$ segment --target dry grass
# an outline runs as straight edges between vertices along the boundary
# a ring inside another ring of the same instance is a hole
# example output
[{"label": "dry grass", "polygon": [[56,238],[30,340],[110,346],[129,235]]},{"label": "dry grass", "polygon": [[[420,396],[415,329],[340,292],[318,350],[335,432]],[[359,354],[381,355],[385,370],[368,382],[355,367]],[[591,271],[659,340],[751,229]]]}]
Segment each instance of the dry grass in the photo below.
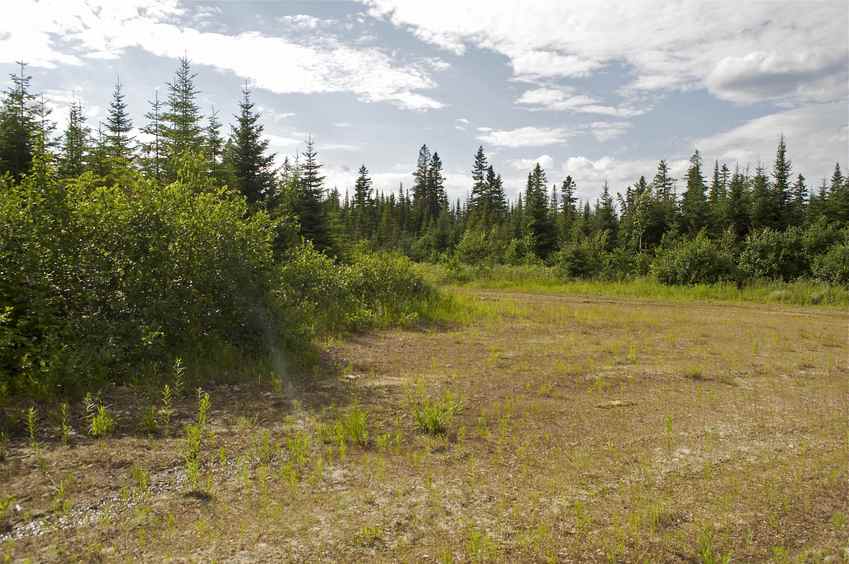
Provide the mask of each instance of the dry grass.
[{"label": "dry grass", "polygon": [[[108,399],[119,423],[115,435],[98,440],[72,436],[67,447],[45,413],[40,414],[38,450],[25,435],[11,441],[1,472],[0,507],[5,530],[0,548],[9,557],[48,561],[85,560],[406,561],[470,562],[493,561],[724,561],[849,558],[849,353],[845,312],[771,306],[703,305],[458,290],[460,301],[476,303],[477,317],[452,328],[429,331],[385,331],[329,345],[322,375],[292,381],[286,396],[266,378],[262,383],[210,388],[212,400],[198,489],[185,487],[182,433],[150,437],[135,430],[144,412],[132,390],[118,390]],[[418,430],[414,397],[442,398],[447,391],[460,405],[445,433],[429,434]],[[176,402],[172,428],[179,431],[195,414],[196,398]]]}]

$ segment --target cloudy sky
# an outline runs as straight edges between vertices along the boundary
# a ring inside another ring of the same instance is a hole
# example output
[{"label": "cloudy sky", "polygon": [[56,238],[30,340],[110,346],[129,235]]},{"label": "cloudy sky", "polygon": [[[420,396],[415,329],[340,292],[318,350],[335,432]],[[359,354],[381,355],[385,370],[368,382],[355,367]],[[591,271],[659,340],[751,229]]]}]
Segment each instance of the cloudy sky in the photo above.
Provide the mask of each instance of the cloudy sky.
[{"label": "cloudy sky", "polygon": [[103,117],[116,78],[120,76],[138,127],[154,92],[171,78],[178,57],[186,54],[194,64],[204,112],[215,106],[226,120],[235,112],[241,84],[250,81],[274,150],[280,155],[296,153],[309,133],[315,138],[330,182],[345,191],[362,162],[371,169],[378,189],[397,190],[399,181],[409,185],[418,147],[426,142],[445,162],[451,196],[462,196],[469,190],[472,155],[482,143],[512,196],[523,187],[528,168],[539,160],[553,182],[571,173],[583,198],[595,198],[606,178],[615,192],[654,171],[658,159],[667,158],[680,177],[692,149],[699,148],[710,164],[716,158],[733,164],[771,163],[780,133],[785,134],[795,169],[816,184],[849,155],[849,9],[845,0],[756,1],[598,0],[536,0],[511,2],[488,0],[378,0],[342,1],[182,2],[174,0],[66,0],[44,1],[15,0],[4,7],[0,27],[0,73],[16,72],[15,60],[27,60],[35,89],[44,93],[62,127],[69,103],[76,95],[86,103],[91,126]]}]

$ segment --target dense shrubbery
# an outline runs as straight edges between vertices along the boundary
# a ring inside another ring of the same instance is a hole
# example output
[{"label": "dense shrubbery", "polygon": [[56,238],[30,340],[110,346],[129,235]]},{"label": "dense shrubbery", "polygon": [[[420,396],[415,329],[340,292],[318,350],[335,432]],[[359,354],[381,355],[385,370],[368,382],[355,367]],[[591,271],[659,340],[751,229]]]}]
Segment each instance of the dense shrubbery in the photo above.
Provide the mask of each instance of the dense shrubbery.
[{"label": "dense shrubbery", "polygon": [[403,256],[387,253],[357,253],[351,264],[340,264],[314,249],[310,243],[292,250],[280,267],[274,293],[276,304],[281,311],[287,312],[286,321],[296,326],[302,339],[318,335],[339,333],[374,326],[382,326],[392,323],[408,323],[418,320],[438,298],[436,291],[415,272],[411,261]]},{"label": "dense shrubbery", "polygon": [[408,260],[396,256],[360,254],[348,265],[340,265],[308,246],[290,251],[280,267],[274,258],[278,222],[261,211],[249,212],[244,196],[221,188],[209,189],[193,180],[191,161],[178,181],[163,187],[130,172],[116,185],[103,185],[103,181],[89,172],[67,183],[56,180],[48,157],[36,160],[32,173],[17,185],[7,181],[0,191],[0,382],[8,393],[48,394],[61,388],[83,390],[107,382],[119,381],[150,367],[170,365],[175,355],[197,355],[231,346],[249,354],[263,354],[271,344],[287,341],[290,346],[302,346],[314,335],[382,323],[414,320],[436,295],[414,274]]},{"label": "dense shrubbery", "polygon": [[731,280],[735,279],[735,267],[733,257],[730,252],[715,241],[707,237],[705,233],[701,232],[691,240],[679,239],[667,245],[661,245],[654,260],[651,265],[651,273],[661,282],[667,284],[685,284],[712,283]]}]

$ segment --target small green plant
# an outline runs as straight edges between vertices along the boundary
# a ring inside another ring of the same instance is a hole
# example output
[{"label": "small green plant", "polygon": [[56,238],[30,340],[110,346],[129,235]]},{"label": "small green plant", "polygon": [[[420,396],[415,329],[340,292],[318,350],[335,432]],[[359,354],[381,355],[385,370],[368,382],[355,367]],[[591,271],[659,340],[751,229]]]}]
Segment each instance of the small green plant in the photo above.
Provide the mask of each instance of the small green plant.
[{"label": "small green plant", "polygon": [[367,428],[367,413],[360,406],[356,405],[340,418],[335,425],[335,433],[337,441],[340,445],[345,444],[359,445],[364,447],[368,445],[369,435]]},{"label": "small green plant", "polygon": [[358,545],[368,547],[374,546],[381,541],[381,531],[379,527],[375,526],[364,526],[355,534],[355,541]]},{"label": "small green plant", "polygon": [[4,521],[13,508],[15,500],[15,496],[0,496],[0,522]]},{"label": "small green plant", "polygon": [[63,514],[67,514],[70,510],[73,504],[68,495],[68,487],[72,484],[73,480],[67,477],[62,479],[56,487],[56,492],[53,498],[53,504],[54,510]]},{"label": "small green plant", "polygon": [[303,467],[307,465],[310,448],[310,436],[305,432],[299,431],[292,436],[286,438],[286,447],[291,461],[299,467]]},{"label": "small green plant", "polygon": [[470,562],[478,563],[496,561],[498,554],[497,545],[485,532],[473,527],[469,529],[466,538],[466,554]]},{"label": "small green plant", "polygon": [[138,464],[134,464],[131,469],[131,479],[133,480],[135,491],[138,496],[142,496],[146,494],[150,486],[150,475],[147,470]]},{"label": "small green plant", "polygon": [[163,386],[161,397],[161,406],[158,413],[160,422],[165,433],[168,434],[170,430],[171,419],[174,413],[173,404],[173,397],[174,395],[171,387],[168,383]]},{"label": "small green plant", "polygon": [[699,534],[697,542],[697,556],[701,564],[727,564],[731,562],[732,553],[721,553],[715,545],[716,540],[715,535],[715,531],[709,527],[704,527]]},{"label": "small green plant", "polygon": [[835,529],[845,529],[849,523],[849,519],[845,513],[838,511],[832,515],[830,522]]},{"label": "small green plant", "polygon": [[115,421],[110,413],[99,397],[95,398],[91,393],[87,393],[84,399],[84,404],[86,416],[89,424],[88,429],[90,435],[95,438],[101,438],[109,435],[114,431]]},{"label": "small green plant", "polygon": [[39,448],[38,439],[38,410],[33,406],[28,408],[26,415],[26,424],[31,448],[37,452]]},{"label": "small green plant", "polygon": [[70,425],[70,409],[68,403],[64,402],[60,406],[60,430],[63,444],[68,445],[70,442],[70,438],[73,431],[72,427]]},{"label": "small green plant", "polygon": [[157,433],[159,429],[159,425],[157,419],[158,412],[155,406],[151,405],[146,407],[142,414],[139,424],[139,429],[143,432],[149,435],[153,435]]},{"label": "small green plant", "polygon": [[211,401],[209,394],[198,388],[198,410],[196,421],[185,426],[184,460],[187,480],[191,491],[199,491],[200,485],[201,455]]},{"label": "small green plant", "polygon": [[462,409],[462,402],[453,394],[447,390],[438,400],[427,396],[421,397],[414,409],[415,420],[419,430],[431,435],[443,434],[447,432],[453,419]]},{"label": "small green plant", "polygon": [[184,385],[185,367],[182,362],[182,358],[178,357],[174,361],[172,372],[173,372],[173,393],[175,398],[179,398],[183,395]]}]

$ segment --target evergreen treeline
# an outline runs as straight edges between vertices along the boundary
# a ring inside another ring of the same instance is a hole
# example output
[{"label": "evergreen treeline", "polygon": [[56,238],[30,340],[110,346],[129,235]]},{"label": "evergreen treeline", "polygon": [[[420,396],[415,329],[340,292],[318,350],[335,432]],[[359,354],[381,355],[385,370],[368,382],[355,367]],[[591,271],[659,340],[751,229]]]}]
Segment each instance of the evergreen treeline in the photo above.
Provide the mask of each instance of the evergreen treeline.
[{"label": "evergreen treeline", "polygon": [[276,238],[278,252],[291,246],[299,234],[320,250],[344,259],[358,244],[377,249],[397,250],[416,260],[454,259],[469,263],[494,262],[515,264],[537,262],[560,265],[565,276],[620,278],[652,272],[669,283],[816,276],[836,283],[849,283],[846,245],[849,222],[849,180],[838,167],[819,187],[810,187],[802,174],[795,174],[782,136],[771,168],[760,165],[753,171],[717,162],[706,166],[697,150],[692,156],[685,179],[672,178],[666,161],[660,161],[651,180],[643,177],[614,196],[606,184],[596,202],[578,201],[576,183],[570,176],[553,183],[538,164],[529,172],[525,188],[513,202],[506,198],[503,182],[480,147],[472,159],[472,184],[466,200],[448,201],[442,159],[425,144],[420,148],[412,186],[386,192],[376,189],[365,165],[360,168],[352,193],[328,189],[312,139],[301,154],[277,169],[247,86],[227,136],[214,108],[205,119],[198,105],[198,93],[188,59],[181,59],[163,100],[155,92],[143,125],[144,141],[135,139],[121,83],[117,81],[105,120],[93,129],[87,124],[82,102],[74,102],[64,132],[58,137],[43,100],[34,94],[23,63],[4,94],[0,114],[0,172],[19,182],[30,170],[39,139],[44,150],[55,155],[59,177],[68,180],[87,174],[105,186],[125,182],[128,175],[140,173],[148,180],[164,186],[178,179],[188,154],[204,161],[198,173],[209,187],[227,187],[242,194],[252,212],[263,211],[279,221]]}]

